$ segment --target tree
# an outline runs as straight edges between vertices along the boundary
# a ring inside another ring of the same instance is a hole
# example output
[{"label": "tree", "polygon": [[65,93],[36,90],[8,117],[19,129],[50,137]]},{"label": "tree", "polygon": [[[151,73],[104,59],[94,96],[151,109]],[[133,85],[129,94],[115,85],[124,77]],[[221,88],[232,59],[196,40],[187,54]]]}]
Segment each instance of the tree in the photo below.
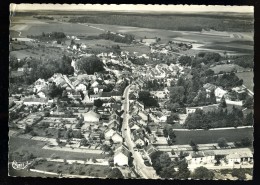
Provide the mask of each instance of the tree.
[{"label": "tree", "polygon": [[222,148],[223,147],[227,147],[228,145],[226,139],[222,137],[223,138],[220,138],[217,140],[218,144],[218,146]]},{"label": "tree", "polygon": [[246,115],[245,122],[246,125],[253,125],[254,123],[253,113],[251,111],[250,113]]},{"label": "tree", "polygon": [[214,173],[206,168],[202,166],[200,167],[199,167],[194,170],[193,177],[195,179],[208,180],[212,180],[214,177]]},{"label": "tree", "polygon": [[241,141],[241,145],[244,147],[248,147],[252,146],[252,140],[248,138],[250,137],[244,137],[246,138],[242,138]]},{"label": "tree", "polygon": [[177,173],[175,178],[178,179],[185,179],[189,178],[190,174],[190,171],[189,171],[187,162],[185,160],[181,160],[178,165],[178,169],[179,169]]},{"label": "tree", "polygon": [[104,64],[103,63],[98,57],[94,56],[89,56],[91,57],[84,57],[78,60],[76,64],[79,70],[84,71],[88,74],[94,74],[96,72],[104,71],[104,66],[103,68]]},{"label": "tree", "polygon": [[174,86],[176,87],[171,87],[170,90],[170,99],[172,103],[176,103],[183,104],[185,97],[185,90],[183,86]]},{"label": "tree", "polygon": [[80,140],[80,145],[83,146],[87,146],[89,144],[86,138],[85,137]]},{"label": "tree", "polygon": [[167,123],[169,124],[173,124],[176,122],[174,121],[179,121],[180,120],[179,115],[180,114],[175,113],[171,113],[171,115],[167,117]]},{"label": "tree", "polygon": [[96,99],[98,100],[94,100],[94,106],[98,107],[96,108],[102,107],[103,103],[104,102],[100,99]]},{"label": "tree", "polygon": [[216,98],[214,90],[213,89],[210,93],[210,101],[212,104],[216,104]]},{"label": "tree", "polygon": [[170,163],[169,166],[167,166],[163,168],[162,167],[162,171],[161,169],[159,176],[160,174],[160,177],[168,179],[169,178],[174,178],[174,177],[176,173],[175,169],[174,169],[175,167],[173,163]]},{"label": "tree", "polygon": [[175,155],[175,152],[173,148],[171,151],[172,156],[173,155]]},{"label": "tree", "polygon": [[181,56],[178,61],[180,61],[178,62],[182,65],[187,65],[187,66],[191,65],[192,60],[191,57],[187,56]]},{"label": "tree", "polygon": [[240,180],[245,180],[246,179],[245,170],[241,168],[239,169],[233,169],[232,174],[232,176],[236,177]]},{"label": "tree", "polygon": [[243,100],[243,107],[248,108],[252,108],[253,106],[253,98],[251,96],[247,96],[245,100],[244,102]]},{"label": "tree", "polygon": [[152,97],[149,91],[140,91],[139,94],[138,100],[143,102],[146,108],[147,107],[159,107],[158,101]]},{"label": "tree", "polygon": [[225,99],[225,97],[223,95],[222,98],[221,98],[219,106],[222,108],[226,108],[227,106]]},{"label": "tree", "polygon": [[192,147],[193,151],[197,152],[198,151],[198,147],[196,143],[192,140],[190,142],[190,146]]},{"label": "tree", "polygon": [[176,141],[176,136],[173,130],[172,126],[168,126],[166,125],[163,130],[164,137],[168,138],[167,139],[168,145],[173,145]]},{"label": "tree", "polygon": [[118,179],[123,179],[124,177],[121,171],[117,168],[113,168],[111,172],[109,173],[107,177],[109,178]]},{"label": "tree", "polygon": [[55,83],[52,83],[49,88],[48,92],[48,96],[51,98],[60,97],[62,96],[63,90],[60,86],[56,86]]}]

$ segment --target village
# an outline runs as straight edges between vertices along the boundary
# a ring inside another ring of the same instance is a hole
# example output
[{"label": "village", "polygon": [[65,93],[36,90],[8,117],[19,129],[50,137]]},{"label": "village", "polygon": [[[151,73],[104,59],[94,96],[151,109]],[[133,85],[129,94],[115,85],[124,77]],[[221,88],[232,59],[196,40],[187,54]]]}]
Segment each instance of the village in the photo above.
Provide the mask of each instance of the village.
[{"label": "village", "polygon": [[[12,58],[13,66],[10,67],[10,83],[15,85],[9,91],[9,131],[10,141],[15,147],[10,147],[9,160],[13,169],[21,169],[40,174],[62,177],[115,178],[135,178],[156,179],[163,178],[188,179],[203,171],[211,179],[215,178],[228,179],[252,179],[253,158],[252,135],[245,135],[250,132],[253,126],[253,92],[245,86],[241,80],[235,74],[240,72],[236,69],[225,72],[221,71],[217,73],[213,70],[220,66],[237,66],[236,58],[209,52],[201,52],[190,56],[186,52],[192,48],[192,42],[171,42],[161,43],[160,38],[154,38],[130,39],[132,45],[144,45],[150,47],[150,53],[132,52],[121,49],[120,44],[105,48],[109,51],[93,52],[92,48],[77,35],[70,35],[62,36],[64,33],[54,32],[28,38],[11,38],[11,46],[24,46],[36,51],[42,48],[52,48],[61,59],[54,62],[46,56],[39,58],[30,57]],[[123,38],[129,38],[122,33],[107,32],[108,37]],[[45,66],[50,66],[53,73],[49,72],[43,73]],[[202,138],[197,133],[205,133],[205,141],[201,142]],[[42,64],[38,61],[46,61],[48,65]],[[23,86],[23,81],[31,83]],[[27,146],[17,150],[23,144]],[[239,135],[242,131],[245,136]],[[62,39],[54,39],[61,36]],[[242,72],[248,70],[242,68]]]}]

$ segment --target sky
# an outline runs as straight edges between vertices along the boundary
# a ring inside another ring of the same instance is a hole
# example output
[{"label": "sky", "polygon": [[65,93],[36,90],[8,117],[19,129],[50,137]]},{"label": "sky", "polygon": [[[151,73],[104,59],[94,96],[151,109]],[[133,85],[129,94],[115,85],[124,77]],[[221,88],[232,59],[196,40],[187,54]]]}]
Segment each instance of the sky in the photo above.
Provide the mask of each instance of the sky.
[{"label": "sky", "polygon": [[137,11],[143,11],[166,12],[238,12],[252,13],[255,11],[254,10],[253,6],[219,6],[191,5],[136,5],[124,4],[118,5],[110,4],[112,5],[88,4],[69,4],[71,5],[65,4],[11,4],[10,6],[10,10],[24,11],[29,10],[73,10],[96,11],[124,11],[128,12]]}]

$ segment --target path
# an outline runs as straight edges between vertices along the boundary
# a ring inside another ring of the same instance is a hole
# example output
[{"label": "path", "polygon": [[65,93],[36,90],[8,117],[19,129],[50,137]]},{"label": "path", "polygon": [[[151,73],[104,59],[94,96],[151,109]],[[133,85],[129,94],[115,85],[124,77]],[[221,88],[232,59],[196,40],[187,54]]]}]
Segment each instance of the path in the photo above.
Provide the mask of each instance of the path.
[{"label": "path", "polygon": [[130,86],[127,86],[124,92],[124,99],[125,97],[124,106],[124,111],[125,109],[122,128],[122,135],[125,139],[125,141],[129,149],[129,150],[133,155],[134,160],[133,163],[137,171],[143,178],[150,179],[157,179],[159,178],[156,173],[154,169],[145,165],[140,153],[138,151],[134,151],[134,146],[135,146],[132,140],[131,139],[130,129],[128,124],[129,116],[130,116],[128,112],[129,112],[129,94]]}]

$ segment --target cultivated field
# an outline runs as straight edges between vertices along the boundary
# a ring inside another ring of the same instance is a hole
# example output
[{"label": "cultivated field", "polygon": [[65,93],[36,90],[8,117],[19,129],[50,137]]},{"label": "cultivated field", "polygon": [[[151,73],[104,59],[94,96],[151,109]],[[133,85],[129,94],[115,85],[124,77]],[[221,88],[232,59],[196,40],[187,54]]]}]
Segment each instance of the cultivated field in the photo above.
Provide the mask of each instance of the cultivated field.
[{"label": "cultivated field", "polygon": [[253,82],[254,77],[254,73],[252,70],[251,72],[247,72],[237,73],[235,74],[241,79],[243,79],[243,83],[249,90],[253,91],[254,87],[254,80]]},{"label": "cultivated field", "polygon": [[245,137],[249,137],[253,138],[253,128],[245,128],[243,129],[237,129],[219,130],[191,131],[174,131],[176,135],[176,144],[181,144],[179,145],[186,144],[188,144],[192,139],[195,143],[199,144],[216,143],[217,143],[217,140],[222,137],[226,138],[227,141],[230,142],[238,141]]}]

